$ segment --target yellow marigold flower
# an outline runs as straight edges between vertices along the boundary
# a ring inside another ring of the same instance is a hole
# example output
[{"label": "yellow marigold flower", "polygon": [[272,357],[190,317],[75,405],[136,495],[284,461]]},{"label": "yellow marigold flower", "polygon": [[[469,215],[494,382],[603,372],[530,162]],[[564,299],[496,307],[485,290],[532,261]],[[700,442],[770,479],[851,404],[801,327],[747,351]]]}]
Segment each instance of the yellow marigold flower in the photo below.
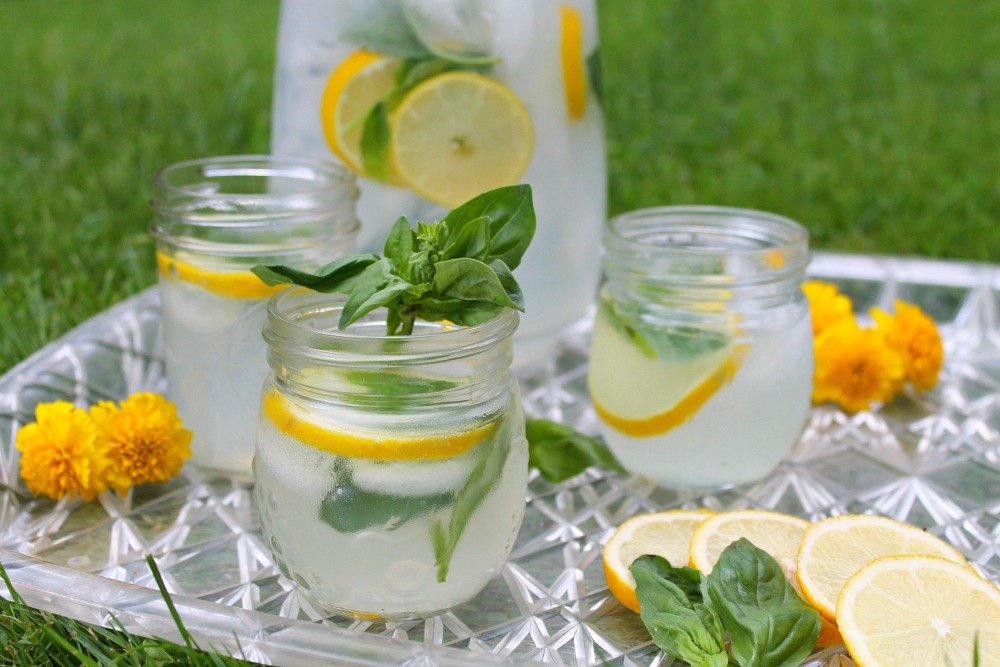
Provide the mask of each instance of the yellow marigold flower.
[{"label": "yellow marigold flower", "polygon": [[802,287],[809,302],[814,337],[818,336],[831,326],[843,320],[853,318],[853,310],[851,300],[847,296],[842,294],[835,285],[819,281],[806,281]]},{"label": "yellow marigold flower", "polygon": [[102,479],[108,463],[99,445],[95,425],[87,412],[66,401],[38,404],[35,413],[37,422],[23,426],[17,433],[16,446],[21,453],[20,474],[32,493],[45,495],[53,499],[76,495],[86,500],[93,500],[97,494],[105,489]]},{"label": "yellow marigold flower", "polygon": [[852,320],[844,320],[828,328],[815,341],[815,368],[812,398],[815,403],[830,401],[838,403],[843,409],[852,412],[868,409],[873,401],[891,401],[901,387],[905,377],[905,369],[901,356],[889,346],[883,335],[874,329],[862,329]]},{"label": "yellow marigold flower", "polygon": [[943,346],[941,337],[934,321],[917,306],[897,300],[895,304],[895,317],[878,309],[872,309],[871,314],[876,322],[878,328],[885,336],[888,342],[902,357],[906,372],[906,377],[917,391],[929,390],[936,385],[943,360]]},{"label": "yellow marigold flower", "polygon": [[111,402],[103,401],[90,409],[100,438],[106,443],[110,465],[106,473],[107,485],[124,495],[132,485],[154,482],[164,482],[179,474],[185,459],[190,457],[191,432],[183,428],[174,405],[158,394],[140,393],[130,397],[118,408]]}]

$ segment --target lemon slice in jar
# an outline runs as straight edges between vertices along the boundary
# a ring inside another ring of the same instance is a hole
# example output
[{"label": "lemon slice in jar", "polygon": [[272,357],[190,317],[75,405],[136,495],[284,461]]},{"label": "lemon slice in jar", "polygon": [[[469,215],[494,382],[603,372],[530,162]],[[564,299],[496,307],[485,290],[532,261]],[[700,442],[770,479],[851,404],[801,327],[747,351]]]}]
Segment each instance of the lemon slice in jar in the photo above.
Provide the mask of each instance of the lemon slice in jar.
[{"label": "lemon slice in jar", "polygon": [[618,432],[635,437],[647,437],[664,433],[686,422],[717,392],[731,381],[740,367],[748,346],[733,342],[732,332],[708,332],[695,329],[679,329],[644,334],[618,318],[606,304],[602,304],[594,324],[593,346],[588,375],[589,390],[595,410],[605,424]]},{"label": "lemon slice in jar", "polygon": [[249,270],[237,270],[223,271],[203,268],[157,251],[156,260],[159,273],[168,278],[190,283],[221,296],[244,299],[261,299],[269,297],[282,289],[285,285],[268,286]]},{"label": "lemon slice in jar", "polygon": [[582,52],[583,32],[583,26],[581,14],[576,8],[564,4],[560,6],[561,30],[561,39],[560,44],[563,79],[569,117],[575,120],[583,117],[585,112],[587,97],[586,91],[587,87],[585,73],[586,69]]},{"label": "lemon slice in jar", "polygon": [[376,461],[437,460],[456,456],[470,449],[492,436],[502,421],[498,419],[469,429],[445,433],[409,436],[396,433],[386,433],[359,431],[317,421],[316,417],[300,406],[292,402],[271,388],[265,393],[262,403],[262,412],[281,432],[308,446],[340,456],[365,459]]},{"label": "lemon slice in jar", "polygon": [[428,79],[408,93],[393,114],[390,148],[390,163],[407,186],[430,201],[453,208],[483,192],[517,182],[528,167],[533,149],[533,126],[530,116],[519,99],[511,90],[494,80],[472,72],[450,72]]}]

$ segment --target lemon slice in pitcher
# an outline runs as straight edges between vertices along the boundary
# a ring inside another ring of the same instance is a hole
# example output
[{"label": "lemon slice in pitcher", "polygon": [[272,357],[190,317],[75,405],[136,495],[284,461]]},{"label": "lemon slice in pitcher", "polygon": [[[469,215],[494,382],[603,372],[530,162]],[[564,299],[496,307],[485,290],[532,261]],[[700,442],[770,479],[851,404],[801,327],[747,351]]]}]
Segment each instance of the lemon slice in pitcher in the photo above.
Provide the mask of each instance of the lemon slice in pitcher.
[{"label": "lemon slice in pitcher", "polygon": [[413,89],[394,112],[390,150],[391,164],[405,184],[422,196],[436,203],[453,208],[481,193],[502,186],[516,183],[527,168],[533,151],[533,128],[530,116],[519,99],[510,89],[489,78],[469,72],[452,72],[431,78]]},{"label": "lemon slice in pitcher", "polygon": [[[395,85],[395,71],[399,62],[365,50],[358,50],[343,60],[330,76],[322,98],[320,113],[323,131],[330,149],[346,166],[359,175],[366,176],[361,153],[361,138],[365,120],[369,112]],[[390,167],[388,177],[389,183],[398,184],[399,180]]]}]

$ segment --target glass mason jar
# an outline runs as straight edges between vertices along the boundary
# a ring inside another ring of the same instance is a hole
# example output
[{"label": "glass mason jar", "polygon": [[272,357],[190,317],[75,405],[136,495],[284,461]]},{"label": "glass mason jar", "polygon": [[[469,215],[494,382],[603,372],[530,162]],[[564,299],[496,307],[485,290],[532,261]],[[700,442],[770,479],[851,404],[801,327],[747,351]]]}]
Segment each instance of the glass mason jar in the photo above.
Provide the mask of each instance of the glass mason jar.
[{"label": "glass mason jar", "polygon": [[151,233],[155,237],[169,397],[177,404],[178,414],[193,434],[191,463],[210,469],[250,476],[261,384],[267,374],[266,349],[261,336],[266,300],[279,288],[265,286],[250,270],[257,263],[293,265],[304,269],[316,268],[353,251],[359,226],[354,208],[358,192],[353,174],[334,164],[266,156],[229,156],[188,161],[168,166],[155,176]]},{"label": "glass mason jar", "polygon": [[358,243],[362,251],[381,252],[381,242],[399,215],[426,222],[440,220],[448,210],[485,191],[514,183],[531,183],[538,225],[534,238],[516,274],[528,301],[515,340],[515,366],[523,369],[550,355],[564,329],[585,315],[597,290],[601,228],[606,218],[607,183],[603,117],[598,89],[598,19],[595,0],[283,0],[278,41],[272,129],[272,152],[336,159],[358,174],[361,192],[358,211],[363,226]]},{"label": "glass mason jar", "polygon": [[630,212],[610,220],[604,231],[604,277],[593,331],[588,382],[604,439],[626,469],[666,486],[716,488],[758,480],[775,468],[796,442],[810,404],[813,364],[810,313],[800,285],[809,259],[807,230],[790,219],[757,211],[712,207],[663,207]]},{"label": "glass mason jar", "polygon": [[481,590],[504,563],[513,545],[524,513],[528,466],[524,422],[517,383],[510,369],[517,314],[509,310],[483,325],[466,328],[418,321],[411,336],[385,336],[385,310],[374,312],[344,331],[336,329],[345,297],[291,289],[270,299],[265,334],[272,374],[264,384],[254,462],[255,499],[265,538],[282,572],[310,591],[317,603],[340,611],[398,617],[428,614],[464,602]]}]

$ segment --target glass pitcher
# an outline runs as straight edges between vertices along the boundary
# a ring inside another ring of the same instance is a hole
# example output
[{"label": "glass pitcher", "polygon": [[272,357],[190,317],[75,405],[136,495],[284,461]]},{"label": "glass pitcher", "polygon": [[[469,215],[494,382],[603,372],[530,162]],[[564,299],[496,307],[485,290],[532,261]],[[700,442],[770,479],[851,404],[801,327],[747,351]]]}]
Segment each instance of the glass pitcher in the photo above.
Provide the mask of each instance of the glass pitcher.
[{"label": "glass pitcher", "polygon": [[598,278],[601,227],[606,217],[606,169],[602,114],[598,93],[597,18],[594,0],[283,0],[278,47],[272,134],[273,153],[336,159],[359,175],[360,250],[378,252],[391,224],[401,215],[426,222],[441,219],[447,210],[486,190],[521,181],[532,185],[538,224],[534,239],[517,274],[526,296],[526,311],[515,339],[515,368],[548,356],[563,329],[585,314],[594,297]]}]

